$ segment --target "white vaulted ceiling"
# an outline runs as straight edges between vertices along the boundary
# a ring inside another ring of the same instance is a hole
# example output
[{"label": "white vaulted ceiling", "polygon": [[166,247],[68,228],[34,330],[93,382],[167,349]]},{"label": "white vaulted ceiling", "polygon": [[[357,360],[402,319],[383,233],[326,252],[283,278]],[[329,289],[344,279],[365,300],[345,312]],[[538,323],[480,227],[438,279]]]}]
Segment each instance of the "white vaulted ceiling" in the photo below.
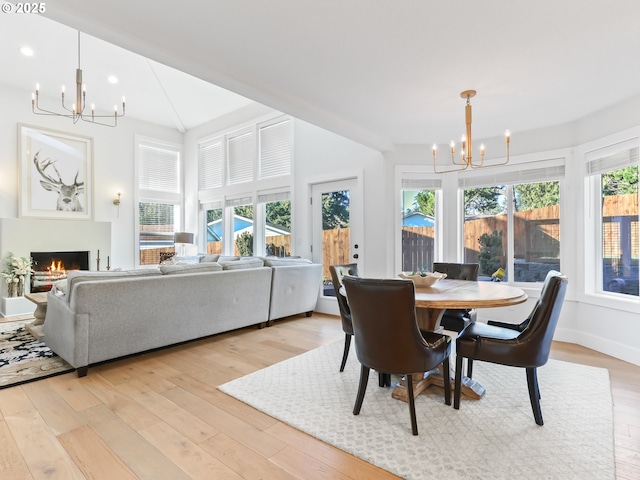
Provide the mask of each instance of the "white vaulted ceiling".
[{"label": "white vaulted ceiling", "polygon": [[[58,92],[63,73],[71,84],[76,63],[75,28],[128,50],[114,48],[97,41],[86,41],[82,63],[85,76],[102,68],[117,71],[122,83],[108,87],[117,99],[124,92],[131,115],[153,118],[158,123],[190,127],[245,104],[251,99],[384,150],[395,144],[446,143],[463,128],[463,90],[474,89],[474,136],[478,138],[500,135],[507,127],[514,133],[570,122],[640,94],[640,62],[636,62],[640,39],[640,3],[636,0],[440,1],[418,0],[327,0],[123,1],[50,0],[45,16],[72,27],[68,30],[46,25],[43,19],[5,14],[0,17],[3,66],[25,61],[14,52],[20,32],[29,30],[33,40],[43,41],[44,63],[36,67],[3,68],[2,81],[18,85],[38,81]],[[106,90],[96,79],[96,88],[87,80],[88,89]],[[239,97],[209,84],[216,85],[245,97]],[[25,24],[13,30],[14,20]],[[48,28],[57,32],[50,38]],[[175,72],[165,65],[191,75]]]}]

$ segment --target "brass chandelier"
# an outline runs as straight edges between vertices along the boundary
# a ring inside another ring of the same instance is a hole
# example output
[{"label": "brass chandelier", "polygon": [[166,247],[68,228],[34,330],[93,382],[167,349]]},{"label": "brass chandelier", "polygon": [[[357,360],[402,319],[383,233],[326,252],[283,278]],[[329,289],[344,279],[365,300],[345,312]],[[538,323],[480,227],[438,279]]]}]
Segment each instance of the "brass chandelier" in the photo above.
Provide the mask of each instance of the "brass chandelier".
[{"label": "brass chandelier", "polygon": [[466,132],[462,137],[461,142],[460,157],[456,161],[456,146],[453,139],[450,144],[451,158],[451,164],[455,166],[454,168],[446,168],[443,170],[438,170],[437,163],[437,145],[434,143],[432,148],[433,152],[434,173],[444,173],[465,170],[470,167],[475,168],[503,165],[509,162],[510,133],[507,129],[505,136],[506,150],[506,160],[500,163],[492,163],[488,165],[484,165],[484,159],[485,149],[484,144],[480,144],[480,163],[474,163],[472,157],[472,133],[471,129],[472,121],[472,108],[469,100],[476,95],[476,90],[467,90],[460,93],[461,98],[466,98],[465,116]]},{"label": "brass chandelier", "polygon": [[82,71],[80,67],[80,31],[78,31],[78,67],[76,70],[76,84],[75,101],[70,108],[65,102],[65,85],[62,86],[61,101],[64,112],[56,112],[44,109],[39,106],[39,84],[36,84],[36,88],[35,93],[32,93],[32,112],[37,115],[43,115],[58,116],[72,119],[74,124],[81,120],[87,122],[101,125],[111,127],[117,126],[118,118],[125,116],[125,97],[122,98],[122,110],[120,114],[118,111],[118,106],[114,104],[114,110],[112,114],[96,114],[95,105],[91,103],[91,112],[85,112],[86,106],[86,87],[83,83],[82,78]]}]

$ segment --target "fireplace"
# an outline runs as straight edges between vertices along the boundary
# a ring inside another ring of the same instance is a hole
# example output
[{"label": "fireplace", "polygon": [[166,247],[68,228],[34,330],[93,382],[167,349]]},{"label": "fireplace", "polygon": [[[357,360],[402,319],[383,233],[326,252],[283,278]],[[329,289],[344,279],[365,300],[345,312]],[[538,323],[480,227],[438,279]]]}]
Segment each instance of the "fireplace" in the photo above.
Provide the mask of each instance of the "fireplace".
[{"label": "fireplace", "polygon": [[61,252],[31,252],[31,257],[33,260],[33,268],[34,272],[31,276],[30,290],[32,293],[49,291],[55,283],[67,279],[67,273],[71,270],[89,270],[89,251],[63,251]]}]

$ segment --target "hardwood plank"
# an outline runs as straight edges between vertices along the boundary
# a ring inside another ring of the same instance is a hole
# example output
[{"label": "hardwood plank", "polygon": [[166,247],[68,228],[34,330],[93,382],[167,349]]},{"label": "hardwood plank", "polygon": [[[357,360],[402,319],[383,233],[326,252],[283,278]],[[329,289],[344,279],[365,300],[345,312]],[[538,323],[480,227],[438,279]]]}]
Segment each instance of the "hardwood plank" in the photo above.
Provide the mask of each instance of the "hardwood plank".
[{"label": "hardwood plank", "polygon": [[264,430],[276,422],[274,418],[264,413],[250,407],[234,398],[227,395],[220,391],[215,387],[198,382],[198,380],[188,376],[183,376],[175,380],[176,384],[185,390],[190,392],[202,399],[215,405],[251,425],[260,430]]},{"label": "hardwood plank", "polygon": [[15,441],[5,421],[3,419],[0,423],[0,472],[3,480],[18,480],[33,479],[31,475],[18,446]]},{"label": "hardwood plank", "polygon": [[344,475],[355,480],[384,479],[395,479],[400,478],[395,475],[347,453],[330,445],[323,443],[318,444],[317,440],[305,433],[291,427],[283,423],[279,422],[268,429],[267,432],[277,438],[307,455],[325,464],[330,465]]},{"label": "hardwood plank", "polygon": [[116,387],[109,382],[99,374],[93,374],[90,381],[85,381],[85,386],[97,397],[101,400],[102,404],[110,409],[110,410],[133,428],[138,429],[146,428],[150,425],[162,421],[159,417],[148,410],[135,401],[118,391]]},{"label": "hardwood plank", "polygon": [[141,431],[142,435],[163,454],[181,468],[191,479],[208,480],[212,479],[229,480],[241,480],[240,476],[231,469],[174,429],[167,424],[163,423],[154,425]]},{"label": "hardwood plank", "polygon": [[187,391],[178,388],[164,393],[168,398],[216,428],[264,457],[268,457],[276,453],[284,447],[283,443],[251,425],[247,423],[241,418],[235,416]]},{"label": "hardwood plank", "polygon": [[0,390],[0,411],[4,417],[15,414],[24,410],[34,408],[29,398],[21,386],[15,386]]},{"label": "hardwood plank", "polygon": [[84,424],[84,421],[68,403],[58,395],[54,394],[47,381],[39,381],[25,384],[22,388],[51,430],[57,435],[61,433],[73,430]]},{"label": "hardwood plank", "polygon": [[99,399],[84,387],[83,383],[79,382],[76,373],[74,372],[69,374],[53,377],[47,380],[49,386],[56,394],[62,398],[76,411],[78,411],[95,406],[100,404]]},{"label": "hardwood plank", "polygon": [[250,480],[292,480],[296,478],[285,471],[265,458],[259,455],[255,455],[252,450],[226,435],[222,433],[202,443],[201,447],[240,475],[243,479]]},{"label": "hardwood plank", "polygon": [[321,462],[310,456],[292,447],[288,446],[270,458],[271,461],[291,474],[300,478],[311,478],[321,480],[348,480],[348,477],[340,473],[331,466]]},{"label": "hardwood plank", "polygon": [[[117,389],[124,394],[136,401],[176,430],[193,442],[197,444],[217,434],[217,430],[191,413],[184,410],[160,394],[154,391],[137,381],[131,381],[119,385]],[[150,427],[144,429],[148,431]]]},{"label": "hardwood plank", "polygon": [[185,480],[189,478],[184,472],[146,440],[139,432],[104,406],[96,406],[81,412],[88,424],[97,434],[101,439],[138,478],[145,480]]},{"label": "hardwood plank", "polygon": [[114,479],[123,480],[135,480],[137,477],[104,443],[92,429],[85,425],[72,431],[59,435],[58,439],[87,479],[96,480],[110,480]]},{"label": "hardwood plank", "polygon": [[67,453],[51,430],[36,410],[24,410],[12,415],[5,416],[6,423],[27,465],[34,480],[57,478],[62,478],[72,480],[85,478],[73,460]]}]

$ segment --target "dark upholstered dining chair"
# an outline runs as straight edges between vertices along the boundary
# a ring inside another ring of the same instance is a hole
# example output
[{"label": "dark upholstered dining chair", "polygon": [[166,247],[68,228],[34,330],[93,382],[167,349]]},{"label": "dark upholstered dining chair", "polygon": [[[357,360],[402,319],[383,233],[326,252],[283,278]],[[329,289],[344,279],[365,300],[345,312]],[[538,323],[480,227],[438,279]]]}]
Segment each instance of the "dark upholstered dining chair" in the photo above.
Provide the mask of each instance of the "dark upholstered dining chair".
[{"label": "dark upholstered dining chair", "polygon": [[416,321],[414,284],[410,281],[393,279],[389,280],[360,278],[346,275],[343,280],[351,310],[356,354],[361,366],[360,381],[353,414],[358,415],[361,409],[367,386],[370,369],[391,374],[406,375],[407,394],[413,435],[418,435],[412,377],[417,372],[427,372],[443,364],[445,403],[451,405],[451,384],[449,364],[451,341],[449,336],[433,332],[420,331]]},{"label": "dark upholstered dining chair", "polygon": [[343,373],[350,349],[351,339],[353,335],[353,329],[350,309],[346,299],[339,291],[342,286],[342,278],[346,275],[359,276],[357,264],[334,265],[329,267],[333,285],[337,299],[342,323],[342,328],[345,334],[345,339],[343,356],[339,371]]},{"label": "dark upholstered dining chair", "polygon": [[472,324],[456,339],[456,364],[454,408],[458,410],[460,404],[462,359],[466,357],[471,361],[479,360],[509,366],[525,368],[531,406],[535,420],[538,425],[543,425],[540,403],[540,393],[537,378],[537,368],[546,364],[548,360],[552,341],[566,292],[568,282],[567,277],[558,272],[553,272],[547,276],[540,295],[522,331],[478,322]]},{"label": "dark upholstered dining chair", "polygon": [[[470,280],[476,281],[478,277],[479,264],[475,263],[445,263],[433,262],[433,272],[446,273],[448,279]],[[446,309],[443,315],[440,325],[448,330],[460,333],[471,323],[476,322],[476,312],[471,309]]]}]

